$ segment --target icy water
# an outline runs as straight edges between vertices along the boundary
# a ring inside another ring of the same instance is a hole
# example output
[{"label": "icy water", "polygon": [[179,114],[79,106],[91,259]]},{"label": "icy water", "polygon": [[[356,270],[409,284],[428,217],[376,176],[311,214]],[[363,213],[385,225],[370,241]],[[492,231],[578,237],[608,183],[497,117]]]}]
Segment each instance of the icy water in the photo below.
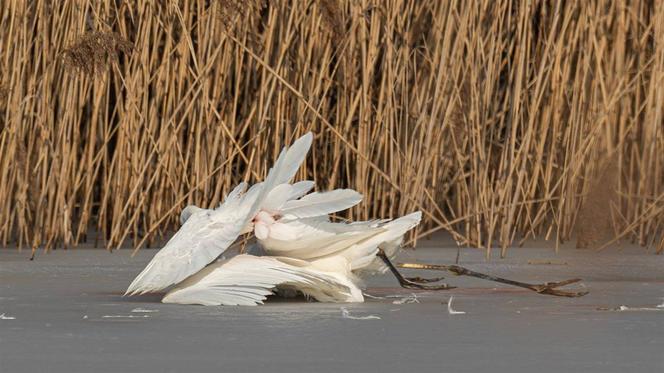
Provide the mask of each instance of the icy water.
[{"label": "icy water", "polygon": [[[510,249],[507,259],[495,258],[486,263],[482,250],[463,249],[460,264],[473,269],[515,279],[536,282],[581,276],[590,294],[580,299],[558,298],[472,279],[449,276],[447,282],[460,288],[436,293],[401,289],[389,275],[369,279],[367,293],[375,296],[363,304],[325,304],[273,299],[258,307],[209,307],[159,304],[159,296],[122,298],[123,290],[157,251],[144,249],[133,259],[127,249],[110,254],[101,250],[59,250],[28,261],[29,251],[0,250],[0,372],[388,372],[664,372],[664,257],[646,253],[642,248],[598,253],[565,249],[556,255],[551,249]],[[405,252],[400,261],[453,263],[457,249],[426,248]],[[447,304],[452,295],[455,314],[449,314]]]}]

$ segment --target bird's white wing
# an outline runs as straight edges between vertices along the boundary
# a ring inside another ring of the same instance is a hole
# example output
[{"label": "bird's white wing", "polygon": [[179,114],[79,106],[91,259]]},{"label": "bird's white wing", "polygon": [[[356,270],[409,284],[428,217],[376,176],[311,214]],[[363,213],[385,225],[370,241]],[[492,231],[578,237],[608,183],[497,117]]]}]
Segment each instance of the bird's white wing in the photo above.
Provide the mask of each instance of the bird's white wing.
[{"label": "bird's white wing", "polygon": [[268,238],[259,242],[270,255],[279,255],[293,257],[308,260],[319,260],[332,257],[341,257],[346,259],[354,273],[361,272],[383,272],[388,269],[376,255],[380,247],[389,257],[393,258],[401,246],[405,234],[411,229],[418,225],[421,219],[421,212],[418,211],[391,221],[380,223],[373,221],[356,224],[337,223],[307,219],[303,221],[295,221],[283,224],[305,232],[294,241],[286,241]]},{"label": "bird's white wing", "polygon": [[280,209],[291,197],[295,193],[293,189],[293,185],[286,183],[277,186],[271,190],[268,194],[261,207],[262,210],[277,213]]},{"label": "bird's white wing", "polygon": [[293,178],[304,161],[313,141],[313,136],[311,132],[308,132],[297,140],[289,147],[285,157],[283,165],[280,168],[280,172],[275,175],[275,185],[289,182]]},{"label": "bird's white wing", "polygon": [[242,196],[238,193],[231,193],[220,207],[213,210],[201,209],[190,216],[176,233],[160,251],[156,254],[145,268],[134,280],[130,285],[125,294],[133,295],[159,291],[178,283],[200,270],[213,261],[227,249],[237,239],[247,222],[256,194],[247,194]]},{"label": "bird's white wing", "polygon": [[200,270],[219,256],[234,242],[261,208],[269,194],[277,186],[287,182],[294,176],[309,150],[313,137],[311,133],[307,133],[293,143],[290,148],[285,147],[269,172],[264,183],[255,184],[242,196],[247,184],[241,183],[229,194],[224,202],[216,210],[191,209],[181,218],[184,223],[179,230],[164,247],[159,251],[148,265],[135,279],[130,285],[126,294],[139,294],[162,290],[183,280]]},{"label": "bird's white wing", "polygon": [[252,209],[253,216],[262,208],[272,191],[282,184],[286,184],[294,177],[305,158],[311,146],[313,135],[309,132],[298,139],[289,147],[284,147],[274,165],[269,171],[267,176],[264,182],[256,185],[260,185],[260,191]]},{"label": "bird's white wing", "polygon": [[225,201],[231,201],[240,198],[241,194],[245,192],[247,188],[247,183],[245,182],[241,182],[225,197]]},{"label": "bird's white wing", "polygon": [[[268,255],[276,255],[308,260],[316,260],[333,256],[340,256],[346,259],[350,263],[352,270],[382,271],[386,269],[375,256],[379,248],[383,249],[387,255],[391,257],[395,255],[400,247],[404,234],[418,224],[422,217],[419,211],[391,221],[375,221],[359,222],[351,224],[330,222],[320,218],[308,219],[299,219],[273,224],[267,238],[258,241]],[[280,237],[290,237],[284,240]]]},{"label": "bird's white wing", "polygon": [[161,302],[168,303],[210,305],[254,305],[261,304],[277,287],[296,289],[320,301],[337,302],[363,301],[361,290],[346,277],[347,273],[338,271],[334,272],[325,272],[318,269],[309,269],[309,264],[305,262],[300,262],[290,259],[283,261],[276,257],[260,257],[249,255],[239,255],[227,261],[214,263],[188,279],[166,294]]},{"label": "bird's white wing", "polygon": [[393,258],[397,253],[401,246],[405,234],[418,225],[421,219],[421,212],[418,211],[380,225],[384,232],[358,244],[354,245],[346,250],[342,254],[351,264],[353,271],[376,272],[384,272],[388,269],[380,259],[376,257],[377,248],[382,249],[388,257]]},{"label": "bird's white wing", "polygon": [[337,189],[327,192],[315,192],[307,195],[297,200],[291,200],[286,202],[280,210],[281,214],[289,218],[297,218],[301,219],[306,218],[326,215],[347,209],[359,203],[362,199],[362,195],[356,191],[351,189]]},{"label": "bird's white wing", "polygon": [[[225,201],[230,201],[235,200],[239,198],[241,194],[245,192],[247,188],[247,182],[241,182],[225,197]],[[180,216],[180,221],[181,225],[185,223],[193,213],[204,210],[194,205],[190,205],[184,208]]]},{"label": "bird's white wing", "polygon": [[280,213],[281,208],[289,201],[297,199],[303,196],[314,187],[314,182],[306,180],[307,181],[302,181],[292,184],[286,183],[278,185],[271,190],[267,194],[261,209],[266,211],[270,211],[276,213]]},{"label": "bird's white wing", "polygon": [[306,181],[302,181],[292,184],[292,191],[291,189],[292,194],[290,195],[289,200],[297,199],[303,196],[311,190],[315,185],[314,181],[304,180]]},{"label": "bird's white wing", "polygon": [[306,260],[312,260],[340,253],[351,247],[369,239],[383,232],[385,229],[377,228],[372,228],[362,231],[354,231],[325,235],[308,235],[304,237],[291,240],[276,239],[272,237],[258,241],[268,255],[284,256]]}]

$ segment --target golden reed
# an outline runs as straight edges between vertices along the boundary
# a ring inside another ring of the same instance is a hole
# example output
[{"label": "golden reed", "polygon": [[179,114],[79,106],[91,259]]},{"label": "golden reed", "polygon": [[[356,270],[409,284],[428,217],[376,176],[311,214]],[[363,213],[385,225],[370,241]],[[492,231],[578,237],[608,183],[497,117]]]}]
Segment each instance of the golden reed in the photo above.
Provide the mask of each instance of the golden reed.
[{"label": "golden reed", "polygon": [[401,0],[381,2],[337,0],[285,1],[217,1],[167,0],[136,2],[63,0],[57,8],[44,1],[12,1],[0,8],[5,27],[0,30],[0,234],[1,243],[34,248],[71,247],[88,240],[112,249],[124,244],[152,244],[177,226],[177,214],[185,204],[216,205],[235,182],[262,178],[283,145],[309,129],[316,134],[315,146],[300,176],[317,179],[318,188],[353,187],[365,195],[366,201],[351,211],[352,218],[392,217],[421,208],[426,219],[416,238],[441,230],[451,232],[460,245],[502,249],[536,236],[555,240],[556,245],[579,236],[581,247],[597,247],[620,238],[664,251],[664,7],[652,2],[575,1],[435,1]]}]

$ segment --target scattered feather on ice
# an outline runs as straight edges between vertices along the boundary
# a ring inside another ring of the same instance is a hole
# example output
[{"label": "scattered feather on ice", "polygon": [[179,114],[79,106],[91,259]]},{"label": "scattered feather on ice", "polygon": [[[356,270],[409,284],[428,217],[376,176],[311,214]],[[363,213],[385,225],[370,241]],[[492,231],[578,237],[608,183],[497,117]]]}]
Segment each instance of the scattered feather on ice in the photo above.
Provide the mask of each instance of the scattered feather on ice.
[{"label": "scattered feather on ice", "polygon": [[619,305],[621,306],[609,308],[605,307],[601,307],[597,308],[597,310],[602,311],[615,311],[619,312],[638,311],[664,311],[664,306],[660,305],[658,305],[655,307],[632,307],[624,305]]},{"label": "scattered feather on ice", "polygon": [[411,296],[406,296],[392,302],[394,304],[399,304],[397,305],[406,304],[420,303],[420,302],[416,294],[412,293]]},{"label": "scattered feather on ice", "polygon": [[386,297],[376,296],[375,296],[367,293],[363,293],[364,296],[371,299],[386,299]]},{"label": "scattered feather on ice", "polygon": [[133,313],[152,313],[159,312],[159,310],[155,310],[139,308],[136,308],[130,311]]},{"label": "scattered feather on ice", "polygon": [[620,311],[664,311],[664,308],[660,308],[659,306],[655,307],[631,307],[623,305],[620,305],[617,310]]},{"label": "scattered feather on ice", "polygon": [[1,313],[3,314],[0,314],[0,320],[13,320],[17,319],[14,317],[8,316],[7,317],[5,313]]},{"label": "scattered feather on ice", "polygon": [[448,301],[447,306],[448,313],[451,315],[464,314],[467,312],[463,311],[457,311],[452,308],[453,296],[451,296]]},{"label": "scattered feather on ice", "polygon": [[105,315],[101,317],[104,318],[148,318],[151,316],[147,315]]},{"label": "scattered feather on ice", "polygon": [[346,319],[361,320],[381,319],[380,317],[375,315],[361,316],[354,316],[350,315],[349,311],[344,307],[341,307],[342,317],[342,318]]}]

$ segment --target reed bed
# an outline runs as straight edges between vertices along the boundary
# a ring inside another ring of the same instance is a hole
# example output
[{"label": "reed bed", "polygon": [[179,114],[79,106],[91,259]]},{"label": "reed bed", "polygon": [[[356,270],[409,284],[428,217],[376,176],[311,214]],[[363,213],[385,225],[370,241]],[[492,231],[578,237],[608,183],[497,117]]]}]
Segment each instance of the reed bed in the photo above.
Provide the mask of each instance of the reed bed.
[{"label": "reed bed", "polygon": [[73,0],[4,1],[0,11],[0,177],[0,239],[3,245],[36,248],[72,247],[87,240],[111,249],[125,245],[146,246],[166,237],[177,225],[178,212],[188,203],[214,207],[237,181],[262,179],[282,146],[307,131],[315,132],[315,145],[299,178],[315,178],[318,190],[351,186],[365,195],[365,202],[350,211],[349,218],[394,217],[420,208],[426,220],[413,239],[446,229],[460,245],[501,250],[537,236],[555,240],[556,245],[579,236],[579,247],[599,247],[622,238],[664,252],[664,4],[660,1],[548,1],[290,0],[286,1],[172,0],[126,2]]}]

